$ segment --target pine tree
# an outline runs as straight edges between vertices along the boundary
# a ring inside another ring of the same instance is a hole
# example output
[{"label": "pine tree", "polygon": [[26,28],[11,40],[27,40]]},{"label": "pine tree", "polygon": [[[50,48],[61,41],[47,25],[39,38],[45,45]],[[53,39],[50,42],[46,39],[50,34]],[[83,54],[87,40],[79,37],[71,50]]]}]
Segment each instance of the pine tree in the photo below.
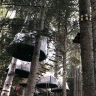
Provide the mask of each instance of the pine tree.
[{"label": "pine tree", "polygon": [[90,18],[90,0],[79,0],[80,8],[79,6],[80,10],[79,8],[80,12],[80,36],[81,52],[82,67],[83,77],[83,96],[95,96],[95,87],[94,74],[94,70],[93,55],[93,49],[92,34],[92,27],[91,22],[89,16]]},{"label": "pine tree", "polygon": [[[90,0],[91,2],[92,14],[92,27],[93,39],[93,51],[94,53],[93,52],[94,56],[94,66],[96,71],[96,1],[94,0]],[[95,83],[96,81],[96,74],[95,76]],[[90,18],[91,18],[91,17],[90,16]]]}]

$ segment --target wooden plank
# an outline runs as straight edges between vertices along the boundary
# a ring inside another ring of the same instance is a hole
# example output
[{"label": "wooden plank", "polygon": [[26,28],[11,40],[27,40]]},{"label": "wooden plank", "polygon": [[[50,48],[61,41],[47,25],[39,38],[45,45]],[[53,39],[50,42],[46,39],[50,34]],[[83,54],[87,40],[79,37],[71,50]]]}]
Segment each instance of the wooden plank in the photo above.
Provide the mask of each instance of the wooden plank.
[{"label": "wooden plank", "polygon": [[40,67],[44,69],[44,70],[48,70],[49,72],[49,69],[44,67]]},{"label": "wooden plank", "polygon": [[46,63],[45,64],[49,66],[54,67],[53,65]]},{"label": "wooden plank", "polygon": [[50,59],[49,60],[56,63],[57,63],[57,61]]}]

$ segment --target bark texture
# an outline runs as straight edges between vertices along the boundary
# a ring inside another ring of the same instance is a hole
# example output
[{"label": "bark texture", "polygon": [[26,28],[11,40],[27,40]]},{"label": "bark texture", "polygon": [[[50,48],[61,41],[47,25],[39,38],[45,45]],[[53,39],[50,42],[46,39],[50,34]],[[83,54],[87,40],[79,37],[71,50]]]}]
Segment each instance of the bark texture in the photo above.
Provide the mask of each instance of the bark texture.
[{"label": "bark texture", "polygon": [[[41,38],[40,34],[38,32],[39,35],[36,36],[36,40],[34,48],[34,54],[33,54],[31,68],[30,73],[28,79],[28,84],[27,89],[25,95],[26,96],[34,96],[36,81],[36,79],[37,75],[36,75],[38,68],[39,61],[40,51],[41,40],[40,36]],[[45,10],[45,6],[44,8],[45,4],[45,0],[42,0],[41,12],[40,19],[40,25],[39,32],[41,32],[44,28],[44,22]]]},{"label": "bark texture", "polygon": [[56,53],[55,62],[56,60],[54,70],[54,75],[57,79],[58,73],[57,75],[58,69],[58,59],[57,54],[58,56],[58,51],[56,47]]},{"label": "bark texture", "polygon": [[74,66],[74,96],[82,96],[82,84],[81,79],[80,68],[78,68]]},{"label": "bark texture", "polygon": [[[80,8],[80,32],[81,48],[81,54],[82,64],[83,80],[83,96],[95,96],[95,87],[94,74],[94,70],[93,55],[93,49],[92,34],[92,28],[91,21],[89,19],[85,19],[86,17],[86,13],[89,17],[90,15],[90,0],[79,0]],[[81,18],[83,15],[83,20],[81,20]]]},{"label": "bark texture", "polygon": [[32,61],[30,73],[28,78],[28,82],[27,91],[25,96],[34,96],[35,89],[36,79],[36,75],[38,68],[39,61],[40,49],[40,36],[37,36],[36,39],[35,48],[34,46],[35,50],[34,48],[34,54],[32,58]]},{"label": "bark texture", "polygon": [[1,96],[9,96],[10,94],[10,92],[11,88],[13,79],[15,74],[15,70],[16,64],[17,59],[13,57],[11,62],[9,70],[4,84],[1,94]]},{"label": "bark texture", "polygon": [[67,44],[67,26],[65,26],[64,29],[64,39],[63,43],[64,41],[63,47],[64,45],[63,49],[64,47],[63,58],[63,96],[67,96],[66,89],[66,56]]},{"label": "bark texture", "polygon": [[[92,27],[93,39],[93,45],[94,57],[94,61],[95,73],[96,73],[96,0],[90,0],[91,2],[92,14]],[[96,81],[96,75],[95,76],[95,83]]]},{"label": "bark texture", "polygon": [[64,53],[63,56],[63,96],[66,96],[66,53]]}]

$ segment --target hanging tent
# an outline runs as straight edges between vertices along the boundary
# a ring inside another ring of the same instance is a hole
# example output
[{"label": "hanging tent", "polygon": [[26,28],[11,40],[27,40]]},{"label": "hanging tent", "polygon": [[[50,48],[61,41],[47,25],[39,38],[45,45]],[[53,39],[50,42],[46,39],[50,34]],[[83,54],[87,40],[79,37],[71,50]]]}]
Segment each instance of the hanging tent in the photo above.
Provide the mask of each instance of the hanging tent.
[{"label": "hanging tent", "polygon": [[[16,34],[13,41],[12,41],[7,49],[7,52],[14,57],[21,60],[31,62],[32,60],[33,52],[34,50],[35,38],[34,34],[36,34],[36,31],[32,32],[26,33],[20,33]],[[43,36],[42,35],[41,41],[40,54],[39,61],[44,61],[42,60],[46,59],[47,47],[47,38]]]},{"label": "hanging tent", "polygon": [[[16,65],[15,74],[17,77],[25,78],[29,78],[28,77],[30,70],[31,62],[24,61],[17,59]],[[6,71],[8,72],[9,67],[10,68],[10,64]]]},{"label": "hanging tent", "polygon": [[57,79],[55,77],[51,76],[44,76],[46,77],[42,77],[38,82],[36,85],[37,88],[53,88],[58,87]]},{"label": "hanging tent", "polygon": [[[58,81],[58,87],[56,88],[52,88],[51,92],[57,92],[58,93],[63,91],[63,86],[62,82]],[[66,90],[70,90],[69,89],[67,82],[66,83]]]}]

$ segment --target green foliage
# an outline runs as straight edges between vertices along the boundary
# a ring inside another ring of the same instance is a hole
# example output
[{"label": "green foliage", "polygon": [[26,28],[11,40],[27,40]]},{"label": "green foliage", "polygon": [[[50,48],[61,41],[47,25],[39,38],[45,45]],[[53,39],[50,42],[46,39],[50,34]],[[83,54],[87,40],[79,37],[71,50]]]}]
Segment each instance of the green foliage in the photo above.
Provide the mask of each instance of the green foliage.
[{"label": "green foliage", "polygon": [[4,18],[6,14],[7,10],[5,7],[5,5],[1,5],[0,8],[0,19]]}]

